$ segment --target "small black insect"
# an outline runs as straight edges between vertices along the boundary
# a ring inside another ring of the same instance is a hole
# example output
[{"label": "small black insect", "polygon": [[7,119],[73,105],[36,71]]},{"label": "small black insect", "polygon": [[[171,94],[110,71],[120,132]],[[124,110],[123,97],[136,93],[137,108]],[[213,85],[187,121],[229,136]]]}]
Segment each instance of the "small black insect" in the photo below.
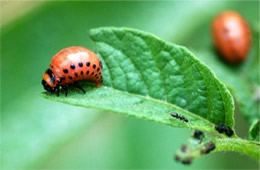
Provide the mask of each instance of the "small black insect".
[{"label": "small black insect", "polygon": [[225,132],[228,137],[231,137],[233,134],[234,133],[232,129],[228,126],[229,127],[227,127]]},{"label": "small black insect", "polygon": [[182,163],[186,165],[190,165],[192,163],[192,159],[190,158],[186,158],[188,159],[182,160]]},{"label": "small black insect", "polygon": [[182,116],[177,113],[173,112],[169,113],[171,114],[171,116],[180,120],[182,120],[186,122],[190,121],[189,120],[183,116]]},{"label": "small black insect", "polygon": [[181,159],[179,155],[176,154],[174,158],[177,162],[178,161]]},{"label": "small black insect", "polygon": [[181,148],[181,150],[184,154],[187,150],[187,145],[182,145]]},{"label": "small black insect", "polygon": [[217,125],[216,124],[215,129],[220,133],[224,133],[226,129],[225,125],[221,124]]},{"label": "small black insect", "polygon": [[218,124],[220,125],[216,125],[215,128],[219,133],[224,133],[228,136],[231,137],[232,136],[234,132],[233,131],[229,126],[225,126],[224,124]]},{"label": "small black insect", "polygon": [[207,142],[201,150],[201,154],[207,154],[214,150],[216,147],[215,143],[211,142],[208,143]]},{"label": "small black insect", "polygon": [[198,140],[201,141],[204,133],[203,132],[199,130],[195,130],[194,134],[193,132],[193,137]]}]

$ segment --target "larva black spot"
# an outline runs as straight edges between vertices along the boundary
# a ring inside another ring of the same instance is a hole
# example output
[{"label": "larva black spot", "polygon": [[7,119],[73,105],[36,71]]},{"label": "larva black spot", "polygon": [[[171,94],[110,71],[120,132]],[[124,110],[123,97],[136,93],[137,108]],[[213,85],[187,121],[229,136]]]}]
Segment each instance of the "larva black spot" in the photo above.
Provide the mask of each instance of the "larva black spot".
[{"label": "larva black spot", "polygon": [[47,69],[46,72],[49,76],[50,77],[54,76],[53,75],[53,73],[51,69]]},{"label": "larva black spot", "polygon": [[79,62],[78,65],[79,67],[83,67],[83,63],[81,62]]},{"label": "larva black spot", "polygon": [[51,80],[52,83],[55,83],[55,78],[51,69],[47,69],[46,72],[49,76]]},{"label": "larva black spot", "polygon": [[89,67],[90,66],[90,62],[86,62],[86,66]]},{"label": "larva black spot", "polygon": [[75,73],[75,76],[78,77],[78,73]]},{"label": "larva black spot", "polygon": [[70,67],[71,69],[75,69],[75,65],[73,64],[71,64]]},{"label": "larva black spot", "polygon": [[93,66],[94,70],[96,67],[95,63]]},{"label": "larva black spot", "polygon": [[98,73],[100,70],[99,66],[97,69]]},{"label": "larva black spot", "polygon": [[85,73],[88,75],[89,74],[89,70]]},{"label": "larva black spot", "polygon": [[85,72],[81,71],[81,75],[85,74],[83,73]]},{"label": "larva black spot", "polygon": [[68,73],[68,69],[63,69],[64,74],[65,73]]},{"label": "larva black spot", "polygon": [[67,77],[72,80],[72,76]]}]

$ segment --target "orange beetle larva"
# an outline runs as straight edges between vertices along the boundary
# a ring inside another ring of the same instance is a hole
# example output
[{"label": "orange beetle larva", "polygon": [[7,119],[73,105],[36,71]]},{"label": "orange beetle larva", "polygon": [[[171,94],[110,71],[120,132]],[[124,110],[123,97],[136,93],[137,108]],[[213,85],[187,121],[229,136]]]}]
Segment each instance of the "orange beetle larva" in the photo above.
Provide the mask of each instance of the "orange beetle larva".
[{"label": "orange beetle larva", "polygon": [[251,32],[249,27],[247,23],[237,12],[231,11],[227,11],[223,12],[214,19],[212,26],[212,33],[214,41],[215,44],[217,49],[225,60],[231,63],[237,63],[242,61],[246,59],[249,49],[251,45]]},{"label": "orange beetle larva", "polygon": [[68,90],[68,85],[73,85],[82,90],[85,94],[85,90],[77,84],[78,81],[83,80],[89,80],[96,83],[96,86],[99,87],[102,83],[102,64],[100,60],[97,55],[93,52],[83,47],[76,46],[72,46],[61,50],[57,54],[53,56],[50,66],[43,75],[42,86],[43,84],[44,89],[50,92],[56,92],[57,95],[59,95],[60,87],[65,91],[65,95],[67,96]]}]

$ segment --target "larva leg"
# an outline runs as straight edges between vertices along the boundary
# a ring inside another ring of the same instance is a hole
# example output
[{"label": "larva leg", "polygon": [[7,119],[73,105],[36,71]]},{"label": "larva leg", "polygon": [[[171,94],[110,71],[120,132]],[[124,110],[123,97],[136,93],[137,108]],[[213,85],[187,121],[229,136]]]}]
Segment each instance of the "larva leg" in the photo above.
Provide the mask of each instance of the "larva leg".
[{"label": "larva leg", "polygon": [[58,85],[55,89],[56,95],[59,96],[59,93],[60,89]]},{"label": "larva leg", "polygon": [[66,97],[67,97],[68,93],[68,87],[66,86],[62,86],[62,91],[63,89]]},{"label": "larva leg", "polygon": [[86,92],[76,81],[73,85],[77,88],[80,89],[83,93],[87,93]]}]

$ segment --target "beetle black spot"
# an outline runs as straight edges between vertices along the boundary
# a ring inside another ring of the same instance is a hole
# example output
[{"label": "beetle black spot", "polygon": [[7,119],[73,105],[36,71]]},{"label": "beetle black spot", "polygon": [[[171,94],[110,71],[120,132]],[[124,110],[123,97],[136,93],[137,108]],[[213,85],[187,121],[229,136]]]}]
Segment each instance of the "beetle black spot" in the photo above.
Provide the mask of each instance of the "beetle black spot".
[{"label": "beetle black spot", "polygon": [[100,70],[99,66],[97,69],[98,73]]},{"label": "beetle black spot", "polygon": [[78,73],[75,73],[75,76],[78,77]]},{"label": "beetle black spot", "polygon": [[72,80],[72,76],[68,76],[70,77],[68,78]]},{"label": "beetle black spot", "polygon": [[68,69],[63,69],[64,74],[65,73],[68,73]]},{"label": "beetle black spot", "polygon": [[79,62],[78,65],[79,67],[83,67],[83,63],[81,62]]},{"label": "beetle black spot", "polygon": [[93,66],[94,70],[96,67],[95,63]]},{"label": "beetle black spot", "polygon": [[94,72],[92,72],[91,74],[93,77],[94,73]]},{"label": "beetle black spot", "polygon": [[89,74],[89,70],[85,73],[88,75]]},{"label": "beetle black spot", "polygon": [[63,77],[62,75],[61,80],[65,80],[66,79],[64,75]]},{"label": "beetle black spot", "polygon": [[86,62],[86,66],[90,67],[88,66],[90,66],[90,62]]},{"label": "beetle black spot", "polygon": [[81,73],[82,76],[84,74],[82,70]]},{"label": "beetle black spot", "polygon": [[70,67],[71,69],[75,69],[75,65],[73,64],[71,64]]}]

